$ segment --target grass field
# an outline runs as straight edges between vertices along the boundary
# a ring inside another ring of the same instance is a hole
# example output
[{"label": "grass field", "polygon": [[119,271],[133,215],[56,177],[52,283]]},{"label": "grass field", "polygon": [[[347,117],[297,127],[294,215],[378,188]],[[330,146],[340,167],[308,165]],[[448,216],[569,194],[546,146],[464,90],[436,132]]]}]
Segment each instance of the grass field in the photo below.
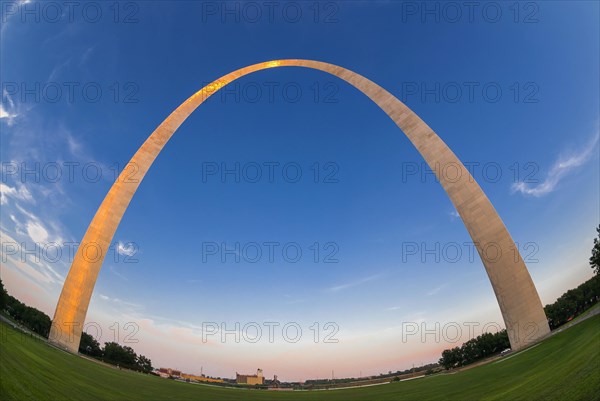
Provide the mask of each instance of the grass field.
[{"label": "grass field", "polygon": [[0,400],[7,400],[253,400],[468,400],[600,400],[600,316],[595,316],[551,337],[535,347],[499,361],[453,374],[441,374],[415,380],[371,387],[344,390],[284,393],[280,392],[220,388],[176,382],[151,376],[110,368],[52,348],[39,340],[24,337],[3,323],[0,345]]}]

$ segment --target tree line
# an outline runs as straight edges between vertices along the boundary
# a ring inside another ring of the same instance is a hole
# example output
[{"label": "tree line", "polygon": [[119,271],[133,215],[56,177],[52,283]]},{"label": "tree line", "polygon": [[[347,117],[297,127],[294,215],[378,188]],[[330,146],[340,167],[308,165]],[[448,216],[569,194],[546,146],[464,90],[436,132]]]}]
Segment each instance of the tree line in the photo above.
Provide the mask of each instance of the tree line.
[{"label": "tree line", "polygon": [[[576,288],[569,290],[565,293],[552,304],[546,305],[544,308],[550,327],[553,330],[571,320],[589,308],[600,300],[600,275],[596,275]],[[467,365],[476,361],[490,356],[500,352],[505,349],[510,348],[510,344],[506,330],[503,330],[496,333],[485,333],[462,344],[462,346],[451,349],[444,350],[438,363],[446,369],[450,369]]]},{"label": "tree line", "polygon": [[[151,373],[153,370],[151,360],[143,355],[137,355],[131,347],[121,345],[115,342],[105,342],[102,348],[98,341],[92,336],[83,331],[79,347],[79,352],[111,364],[121,367],[146,373]],[[49,337],[51,325],[51,320],[49,316],[37,309],[26,305],[7,293],[0,278],[0,311],[4,311],[10,318],[24,327],[45,338]]]},{"label": "tree line", "polygon": [[544,309],[551,329],[553,330],[566,323],[586,310],[600,300],[600,275],[596,275],[573,290],[569,290],[565,293],[552,304],[546,305]]},{"label": "tree line", "polygon": [[[589,260],[590,266],[595,274],[592,278],[575,288],[567,291],[552,304],[545,305],[544,309],[550,328],[553,330],[568,322],[595,304],[600,300],[600,224],[597,229],[598,237],[594,239],[594,245],[592,249],[592,255]],[[446,369],[450,369],[466,365],[498,353],[505,349],[510,348],[510,344],[506,330],[503,330],[494,334],[488,333],[483,334],[462,344],[462,346],[444,350],[438,363]]]},{"label": "tree line", "polygon": [[600,300],[600,224],[596,229],[597,233],[589,260],[589,263],[595,275],[590,279],[577,287],[566,292],[552,304],[546,305],[544,309],[551,329],[554,329],[566,323],[596,303]]},{"label": "tree line", "polygon": [[152,374],[153,370],[151,360],[143,355],[137,355],[133,348],[127,346],[123,346],[115,342],[105,342],[103,349],[97,340],[90,334],[83,332],[79,347],[79,352],[111,364],[128,369]]},{"label": "tree line", "polygon": [[44,313],[32,307],[26,305],[8,294],[4,288],[0,278],[0,310],[5,310],[13,320],[21,324],[21,325],[43,337],[47,338],[49,336],[51,324],[51,319]]},{"label": "tree line", "polygon": [[451,369],[467,365],[476,361],[498,353],[510,347],[509,338],[505,329],[496,333],[485,333],[464,343],[460,347],[444,350],[438,363],[446,369]]}]

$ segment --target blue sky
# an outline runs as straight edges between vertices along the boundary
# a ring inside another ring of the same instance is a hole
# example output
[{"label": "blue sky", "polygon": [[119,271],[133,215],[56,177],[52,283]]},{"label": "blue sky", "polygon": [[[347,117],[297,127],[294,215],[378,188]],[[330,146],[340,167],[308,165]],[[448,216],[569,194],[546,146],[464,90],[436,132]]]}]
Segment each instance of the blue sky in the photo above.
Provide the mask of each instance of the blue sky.
[{"label": "blue sky", "polygon": [[[522,252],[544,304],[592,276],[587,261],[599,215],[599,6],[593,2],[536,2],[522,3],[484,2],[472,11],[461,2],[455,10],[441,3],[401,2],[288,2],[229,3],[191,1],[98,3],[72,10],[59,1],[52,8],[34,1],[26,3],[2,2],[1,54],[2,108],[0,112],[2,179],[2,279],[10,293],[52,315],[69,265],[68,244],[79,240],[111,184],[116,167],[122,168],[145,139],[170,112],[202,86],[235,69],[258,62],[286,58],[316,59],[343,66],[371,79],[399,97],[438,133],[472,172],[497,209]],[[134,348],[150,357],[156,365],[230,377],[259,367],[288,381],[318,377],[376,374],[436,360],[449,342],[433,338],[401,340],[406,321],[432,328],[438,322],[504,323],[480,259],[470,257],[470,238],[442,188],[428,172],[416,150],[385,114],[354,88],[322,72],[283,67],[246,76],[206,101],[181,127],[153,165],[129,207],[114,238],[114,251],[105,259],[87,317],[102,328],[102,342],[114,339],[114,323],[120,326],[119,340],[123,343],[128,321],[137,324]],[[237,322],[242,327],[254,321],[263,327],[263,337],[256,343],[216,334],[202,342],[202,328],[214,323],[233,330]],[[303,330],[298,343],[286,342],[279,327],[272,343],[266,340],[265,322],[295,323]],[[48,244],[57,244],[63,255],[55,261]],[[323,342],[323,336],[334,331],[337,343]],[[238,166],[240,178],[221,172]],[[315,322],[320,328],[318,344],[313,341]],[[237,247],[240,259],[223,251]],[[263,255],[253,264],[257,243]],[[296,249],[303,251],[297,263],[292,261]],[[269,245],[275,249],[272,263],[268,256]]]}]

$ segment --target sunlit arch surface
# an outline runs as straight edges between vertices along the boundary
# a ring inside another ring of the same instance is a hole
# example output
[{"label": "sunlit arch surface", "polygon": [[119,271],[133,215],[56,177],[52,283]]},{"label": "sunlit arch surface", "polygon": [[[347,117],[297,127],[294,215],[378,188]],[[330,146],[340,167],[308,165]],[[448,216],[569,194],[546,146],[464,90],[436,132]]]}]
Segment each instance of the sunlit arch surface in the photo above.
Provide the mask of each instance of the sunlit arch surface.
[{"label": "sunlit arch surface", "polygon": [[[113,185],[96,213],[81,242],[64,284],[55,312],[50,335],[51,342],[74,353],[78,351],[83,325],[97,277],[112,239],[124,213],[143,178],[155,159],[176,130],[201,103],[224,86],[239,78],[251,73],[269,68],[293,66],[311,68],[329,73],[346,81],[361,91],[380,107],[399,127],[414,145],[437,176],[460,216],[477,248],[494,290],[507,328],[512,349],[517,350],[545,336],[550,331],[538,293],[514,242],[493,206],[474,179],[457,157],[429,126],[405,105],[383,88],[366,78],[347,69],[327,63],[308,60],[288,59],[259,63],[235,71],[222,77],[203,88],[185,101],[163,121],[136,152],[129,163],[137,169],[125,169]],[[458,176],[447,177],[442,173],[447,165],[460,170]],[[497,249],[501,253],[491,252],[490,259],[486,258],[485,249]],[[94,256],[97,249],[103,250],[100,257]]]}]

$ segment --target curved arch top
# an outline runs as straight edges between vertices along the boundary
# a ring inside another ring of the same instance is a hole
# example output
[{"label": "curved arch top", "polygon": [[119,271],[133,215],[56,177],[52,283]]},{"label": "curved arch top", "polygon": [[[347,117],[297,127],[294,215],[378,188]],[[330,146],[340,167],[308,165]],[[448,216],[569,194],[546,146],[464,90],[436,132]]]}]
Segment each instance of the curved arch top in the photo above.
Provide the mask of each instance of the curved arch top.
[{"label": "curved arch top", "polygon": [[[325,62],[297,59],[286,59],[259,63],[233,71],[201,89],[185,101],[162,122],[135,153],[129,163],[136,167],[135,177],[125,168],[107,194],[89,226],[76,253],[62,290],[55,312],[50,335],[51,342],[71,352],[77,353],[84,322],[95,283],[111,241],[125,211],[142,180],[155,159],[174,133],[193,111],[209,97],[224,86],[239,78],[257,71],[279,67],[304,67],[323,71],[342,79],[358,89],[372,100],[395,122],[417,149],[434,172],[457,210],[479,253],[497,298],[513,350],[518,350],[546,336],[550,331],[540,299],[526,266],[505,226],[489,200],[475,180],[456,156],[431,128],[397,98],[380,86],[366,78],[347,69]],[[442,173],[447,165],[459,170],[457,176],[449,179]],[[496,251],[488,257],[485,251],[492,248]],[[96,250],[101,250],[100,256],[96,255]]]}]

